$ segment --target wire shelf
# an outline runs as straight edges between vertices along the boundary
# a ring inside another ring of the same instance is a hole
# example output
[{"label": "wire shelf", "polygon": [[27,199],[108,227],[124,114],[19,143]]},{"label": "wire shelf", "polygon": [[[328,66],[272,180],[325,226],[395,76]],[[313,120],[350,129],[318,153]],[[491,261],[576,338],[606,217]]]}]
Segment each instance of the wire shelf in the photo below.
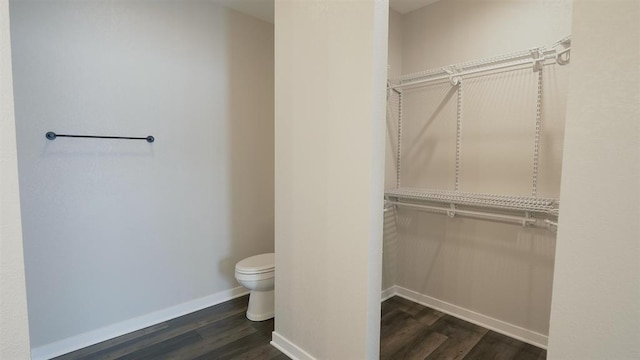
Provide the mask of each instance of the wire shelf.
[{"label": "wire shelf", "polygon": [[399,200],[408,200],[421,201],[489,208],[501,210],[516,210],[520,211],[556,215],[558,211],[559,201],[553,198],[545,198],[525,196],[515,196],[465,192],[442,190],[432,190],[409,188],[399,188],[391,190],[385,192],[385,197],[390,198],[395,198]]},{"label": "wire shelf", "polygon": [[[466,62],[404,75],[394,81],[388,81],[389,95],[387,101],[393,100],[397,107],[396,180],[397,188],[385,192],[386,210],[399,206],[441,213],[454,217],[458,215],[500,221],[520,223],[524,226],[539,225],[541,219],[545,219],[548,227],[556,226],[557,222],[549,219],[557,219],[559,212],[559,199],[537,197],[540,134],[542,123],[542,71],[544,66],[553,64],[564,65],[568,64],[570,59],[571,41],[569,35],[548,47],[540,47],[478,60]],[[524,66],[531,66],[538,75],[536,106],[536,132],[534,140],[534,157],[532,163],[532,196],[515,196],[465,192],[459,191],[462,136],[463,84],[466,76],[482,73],[488,73],[505,69],[519,69]],[[455,190],[435,190],[401,187],[401,169],[402,159],[401,154],[403,111],[403,89],[414,89],[435,81],[449,81],[451,85],[457,88],[456,157]],[[387,116],[392,116],[395,112],[388,111]]]},{"label": "wire shelf", "polygon": [[436,76],[443,75],[449,75],[452,70],[463,72],[473,70],[481,70],[484,68],[490,68],[495,65],[501,65],[508,66],[512,64],[516,64],[524,59],[530,59],[532,51],[544,51],[540,48],[533,49],[502,55],[484,59],[466,62],[418,72],[403,75],[398,79],[402,85],[402,83],[426,79]]},{"label": "wire shelf", "polygon": [[568,63],[568,58],[562,58],[570,49],[570,35],[549,46],[546,46],[529,49],[487,58],[449,65],[437,68],[403,75],[396,79],[395,84],[390,84],[389,88],[396,89],[402,88],[407,86],[422,85],[430,81],[450,79],[454,85],[458,85],[454,79],[467,75],[497,70],[510,67],[531,64],[533,64],[535,69],[546,63],[557,63],[561,65]]}]

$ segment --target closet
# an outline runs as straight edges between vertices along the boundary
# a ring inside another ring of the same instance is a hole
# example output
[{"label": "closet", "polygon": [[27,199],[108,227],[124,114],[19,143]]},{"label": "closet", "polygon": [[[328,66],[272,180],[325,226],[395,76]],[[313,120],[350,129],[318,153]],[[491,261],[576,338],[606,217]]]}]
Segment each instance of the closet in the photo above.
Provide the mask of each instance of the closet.
[{"label": "closet", "polygon": [[384,228],[383,298],[397,295],[543,348],[547,344],[557,224],[560,208],[559,198],[565,110],[571,47],[571,3],[440,1],[405,14],[390,13],[389,70],[387,93],[387,135]]}]

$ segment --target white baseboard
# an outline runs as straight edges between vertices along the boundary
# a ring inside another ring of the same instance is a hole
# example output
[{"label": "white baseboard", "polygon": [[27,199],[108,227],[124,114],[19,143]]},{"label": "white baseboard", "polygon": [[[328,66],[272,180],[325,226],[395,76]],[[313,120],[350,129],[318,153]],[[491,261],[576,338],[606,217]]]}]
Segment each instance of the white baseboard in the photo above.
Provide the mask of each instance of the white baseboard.
[{"label": "white baseboard", "polygon": [[155,312],[111,325],[38,347],[31,350],[32,360],[40,360],[49,359],[129,333],[209,307],[247,294],[250,292],[243,287],[238,287],[223,291]]},{"label": "white baseboard", "polygon": [[275,330],[272,334],[272,338],[271,345],[275,347],[293,360],[316,360],[315,358],[306,352],[284,337],[280,335]]},{"label": "white baseboard", "polygon": [[[524,342],[547,350],[548,336],[496,319],[434,298],[399,286],[393,286],[394,294],[390,296],[396,295],[442,312],[458,318],[483,327]],[[384,291],[388,296],[389,289]]]},{"label": "white baseboard", "polygon": [[383,302],[388,299],[396,295],[396,286],[394,285],[382,291],[381,296],[381,302]]}]

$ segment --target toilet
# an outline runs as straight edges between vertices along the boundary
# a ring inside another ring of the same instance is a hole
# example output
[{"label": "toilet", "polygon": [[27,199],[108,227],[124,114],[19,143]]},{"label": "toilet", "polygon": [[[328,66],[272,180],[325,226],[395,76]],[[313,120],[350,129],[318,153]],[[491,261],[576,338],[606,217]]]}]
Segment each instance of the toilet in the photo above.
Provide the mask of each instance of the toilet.
[{"label": "toilet", "polygon": [[274,306],[275,260],[274,253],[267,253],[249,257],[238,262],[235,267],[235,276],[238,282],[244,287],[250,290],[249,303],[246,316],[250,321],[262,321],[270,319],[274,317]]}]

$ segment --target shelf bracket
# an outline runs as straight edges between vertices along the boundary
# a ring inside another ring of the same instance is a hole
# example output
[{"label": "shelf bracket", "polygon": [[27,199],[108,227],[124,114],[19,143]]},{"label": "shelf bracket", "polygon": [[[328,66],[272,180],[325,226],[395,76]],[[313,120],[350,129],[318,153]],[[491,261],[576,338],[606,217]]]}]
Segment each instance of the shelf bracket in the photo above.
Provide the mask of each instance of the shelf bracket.
[{"label": "shelf bracket", "polygon": [[558,44],[564,48],[560,51],[556,51],[555,59],[558,64],[561,65],[567,65],[570,61],[571,40],[570,39],[566,39]]},{"label": "shelf bracket", "polygon": [[460,85],[461,81],[462,80],[460,76],[457,76],[457,75],[459,71],[454,67],[449,68],[451,69],[447,69],[443,70],[449,75],[449,80],[451,84],[451,85],[455,87]]},{"label": "shelf bracket", "polygon": [[554,221],[547,219],[545,219],[544,222],[549,230],[555,232],[557,231],[558,227],[558,223]]},{"label": "shelf bracket", "polygon": [[544,63],[545,59],[544,53],[539,49],[537,49],[531,51],[532,60],[533,64],[533,71],[536,72],[541,71]]},{"label": "shelf bracket", "polygon": [[450,206],[450,210],[447,211],[447,216],[451,218],[454,218],[456,214],[456,208],[455,204],[451,203]]}]

